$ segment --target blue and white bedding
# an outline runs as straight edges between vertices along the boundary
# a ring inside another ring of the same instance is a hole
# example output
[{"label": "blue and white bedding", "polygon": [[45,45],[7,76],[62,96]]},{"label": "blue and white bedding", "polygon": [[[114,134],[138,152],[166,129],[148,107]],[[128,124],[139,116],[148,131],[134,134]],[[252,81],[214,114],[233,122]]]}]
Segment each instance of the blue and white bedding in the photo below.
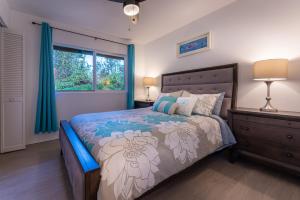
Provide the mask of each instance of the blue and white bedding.
[{"label": "blue and white bedding", "polygon": [[87,148],[101,166],[101,181],[98,193],[98,200],[122,200],[135,199],[162,181],[190,166],[197,161],[206,156],[216,151],[236,143],[233,135],[226,123],[220,117],[216,116],[209,117],[197,115],[193,115],[189,117],[178,115],[170,115],[153,111],[149,108],[112,112],[78,115],[71,120],[71,124],[74,129]]}]

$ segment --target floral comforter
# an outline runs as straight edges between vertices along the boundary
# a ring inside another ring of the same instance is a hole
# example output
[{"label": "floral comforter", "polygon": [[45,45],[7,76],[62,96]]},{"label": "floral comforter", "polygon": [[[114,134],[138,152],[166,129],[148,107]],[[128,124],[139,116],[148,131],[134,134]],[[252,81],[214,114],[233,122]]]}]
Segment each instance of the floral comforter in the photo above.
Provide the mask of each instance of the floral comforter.
[{"label": "floral comforter", "polygon": [[98,193],[98,200],[124,200],[135,199],[162,181],[184,169],[190,166],[197,161],[220,148],[224,146],[223,139],[225,134],[233,134],[222,131],[224,124],[220,124],[221,120],[203,116],[195,115],[188,117],[176,115],[169,115],[153,111],[148,108],[144,109],[140,109],[114,112],[101,113],[78,115],[71,120],[71,124],[74,129],[93,156],[101,166],[101,181]]}]

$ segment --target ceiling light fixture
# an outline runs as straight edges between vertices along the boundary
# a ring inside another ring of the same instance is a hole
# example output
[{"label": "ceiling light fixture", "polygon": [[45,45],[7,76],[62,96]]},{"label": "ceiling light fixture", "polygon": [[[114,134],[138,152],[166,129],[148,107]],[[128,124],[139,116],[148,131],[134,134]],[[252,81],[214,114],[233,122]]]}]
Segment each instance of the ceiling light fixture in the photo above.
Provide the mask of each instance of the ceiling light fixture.
[{"label": "ceiling light fixture", "polygon": [[124,2],[123,7],[123,8],[125,15],[130,16],[130,17],[138,15],[140,10],[139,3],[138,1],[134,0],[128,0]]},{"label": "ceiling light fixture", "polygon": [[[125,15],[128,16],[130,22],[134,24],[137,24],[139,20],[140,8],[140,3],[145,1],[147,0],[109,0],[107,1],[111,1],[119,3],[122,3],[123,5],[123,10]],[[131,29],[129,23],[129,27],[128,31],[132,30]]]}]

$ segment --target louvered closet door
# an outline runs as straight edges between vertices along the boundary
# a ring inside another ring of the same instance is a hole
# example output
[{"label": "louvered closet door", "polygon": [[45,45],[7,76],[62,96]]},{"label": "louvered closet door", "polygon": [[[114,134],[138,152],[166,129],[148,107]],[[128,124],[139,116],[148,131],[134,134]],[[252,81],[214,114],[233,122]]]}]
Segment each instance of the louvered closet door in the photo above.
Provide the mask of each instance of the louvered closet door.
[{"label": "louvered closet door", "polygon": [[23,37],[20,35],[1,30],[1,45],[0,56],[1,60],[0,71],[0,79],[1,87],[0,86],[1,103],[1,153],[5,152],[17,150],[25,148],[24,120],[24,82],[23,59]]}]

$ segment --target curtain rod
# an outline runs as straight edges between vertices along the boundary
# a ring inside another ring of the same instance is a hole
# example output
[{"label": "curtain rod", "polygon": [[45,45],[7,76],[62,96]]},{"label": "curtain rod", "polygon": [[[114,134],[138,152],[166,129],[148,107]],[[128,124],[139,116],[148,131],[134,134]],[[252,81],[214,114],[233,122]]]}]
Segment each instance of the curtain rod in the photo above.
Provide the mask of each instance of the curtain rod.
[{"label": "curtain rod", "polygon": [[[79,35],[87,37],[94,38],[96,40],[101,40],[114,43],[122,45],[127,45],[125,46],[129,45],[124,43],[114,41],[107,39],[102,38],[89,35],[76,32],[68,30],[55,27],[51,26],[54,29],[70,33]],[[33,22],[32,22],[33,25],[39,25],[40,27],[41,23]]]}]

